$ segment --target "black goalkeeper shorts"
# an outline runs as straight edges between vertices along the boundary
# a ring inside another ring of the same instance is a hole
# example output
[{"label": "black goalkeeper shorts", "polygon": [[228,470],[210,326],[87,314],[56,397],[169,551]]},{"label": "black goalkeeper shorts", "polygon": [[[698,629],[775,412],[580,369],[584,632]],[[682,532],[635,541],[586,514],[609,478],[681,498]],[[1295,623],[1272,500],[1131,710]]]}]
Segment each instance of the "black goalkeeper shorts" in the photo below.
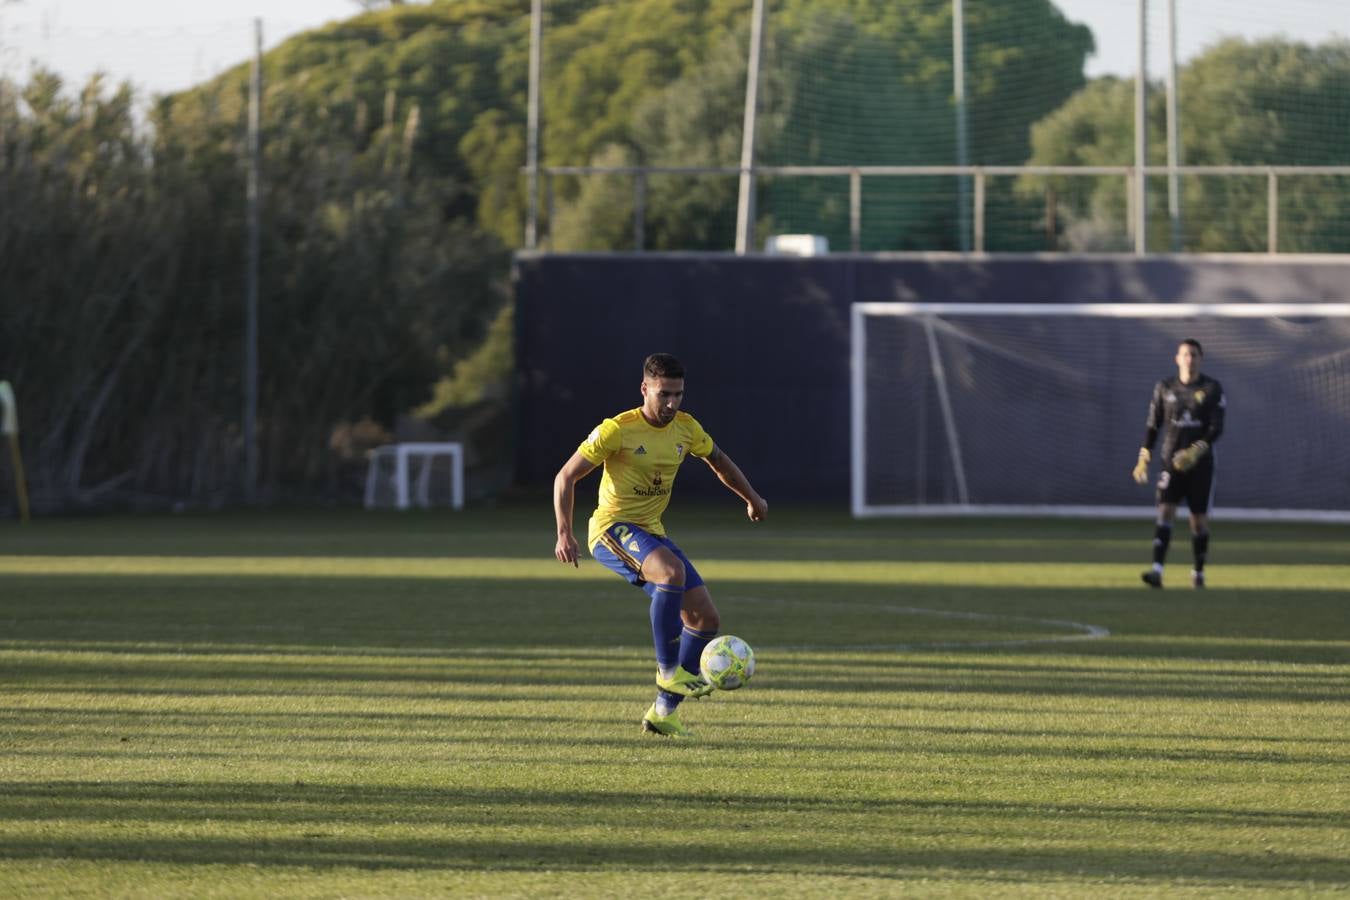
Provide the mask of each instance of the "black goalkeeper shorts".
[{"label": "black goalkeeper shorts", "polygon": [[1207,455],[1193,468],[1185,472],[1179,472],[1169,466],[1163,469],[1159,476],[1156,494],[1158,504],[1179,505],[1184,498],[1192,514],[1207,514],[1211,503],[1214,474],[1214,465],[1211,457]]}]

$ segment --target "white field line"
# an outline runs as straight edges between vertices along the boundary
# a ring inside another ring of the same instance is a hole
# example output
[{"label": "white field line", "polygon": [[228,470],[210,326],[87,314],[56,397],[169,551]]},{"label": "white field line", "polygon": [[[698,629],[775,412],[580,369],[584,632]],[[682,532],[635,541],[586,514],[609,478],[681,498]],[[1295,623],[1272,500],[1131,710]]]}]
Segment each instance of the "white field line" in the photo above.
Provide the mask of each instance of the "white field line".
[{"label": "white field line", "polygon": [[[963,641],[857,644],[808,644],[776,645],[777,649],[796,650],[889,650],[1009,648],[1063,642],[1097,640],[1111,636],[1109,629],[1101,626],[1067,620],[962,611],[938,610],[926,608],[892,605],[873,606],[869,604],[832,604],[885,611],[899,615],[909,615],[991,622],[1003,621],[1035,624],[1075,631],[1070,634],[992,641]],[[781,604],[795,602],[752,597],[738,596],[730,599],[734,602]]]}]

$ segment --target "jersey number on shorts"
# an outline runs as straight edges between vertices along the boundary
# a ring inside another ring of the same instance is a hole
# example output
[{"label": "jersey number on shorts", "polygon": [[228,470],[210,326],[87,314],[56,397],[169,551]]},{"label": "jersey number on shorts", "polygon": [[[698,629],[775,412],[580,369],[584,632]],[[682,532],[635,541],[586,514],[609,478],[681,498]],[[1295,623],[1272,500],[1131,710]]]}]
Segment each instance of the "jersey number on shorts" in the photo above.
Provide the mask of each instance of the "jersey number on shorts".
[{"label": "jersey number on shorts", "polygon": [[[629,529],[626,525],[620,524],[615,528],[615,535],[621,544],[625,543],[628,539],[631,533]],[[627,545],[628,549],[637,553],[640,549],[639,543],[635,540]]]}]

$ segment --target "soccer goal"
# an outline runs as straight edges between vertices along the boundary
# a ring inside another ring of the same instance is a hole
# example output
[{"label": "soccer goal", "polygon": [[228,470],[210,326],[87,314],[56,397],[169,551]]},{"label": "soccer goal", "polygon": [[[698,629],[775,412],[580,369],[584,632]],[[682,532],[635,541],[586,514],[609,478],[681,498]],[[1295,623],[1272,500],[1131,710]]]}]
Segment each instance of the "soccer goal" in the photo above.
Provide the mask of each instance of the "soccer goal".
[{"label": "soccer goal", "polygon": [[447,442],[407,442],[378,447],[369,454],[364,503],[367,509],[390,507],[405,511],[414,505],[424,508],[447,505],[456,510],[464,508],[464,449],[462,444]]},{"label": "soccer goal", "polygon": [[1226,429],[1215,447],[1214,515],[1228,519],[1350,521],[1350,303],[1157,304],[1153,303],[1062,304],[862,303],[852,305],[851,506],[856,517],[911,515],[1026,515],[1120,517],[1152,515],[1154,491],[1130,479],[1155,382],[1177,373],[1173,359],[1179,341],[1195,337],[1204,347],[1202,370],[1222,382],[1227,400]]}]

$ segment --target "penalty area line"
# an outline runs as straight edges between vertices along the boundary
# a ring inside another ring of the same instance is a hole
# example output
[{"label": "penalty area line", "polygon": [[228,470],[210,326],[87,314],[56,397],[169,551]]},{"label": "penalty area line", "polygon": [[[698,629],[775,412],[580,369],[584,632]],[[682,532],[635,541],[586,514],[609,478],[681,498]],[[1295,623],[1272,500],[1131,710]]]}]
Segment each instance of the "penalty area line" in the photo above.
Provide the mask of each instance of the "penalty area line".
[{"label": "penalty area line", "polygon": [[[809,644],[775,645],[777,649],[818,651],[823,650],[892,650],[1012,648],[1054,643],[1100,640],[1110,636],[1110,630],[1103,626],[1066,620],[969,611],[945,610],[887,604],[878,606],[869,604],[845,603],[840,605],[906,615],[988,622],[1006,621],[1041,625],[1069,630],[1075,633],[1028,638],[986,641],[944,641],[900,643],[836,644]],[[754,603],[786,604],[792,601],[740,596],[730,599]]]}]

